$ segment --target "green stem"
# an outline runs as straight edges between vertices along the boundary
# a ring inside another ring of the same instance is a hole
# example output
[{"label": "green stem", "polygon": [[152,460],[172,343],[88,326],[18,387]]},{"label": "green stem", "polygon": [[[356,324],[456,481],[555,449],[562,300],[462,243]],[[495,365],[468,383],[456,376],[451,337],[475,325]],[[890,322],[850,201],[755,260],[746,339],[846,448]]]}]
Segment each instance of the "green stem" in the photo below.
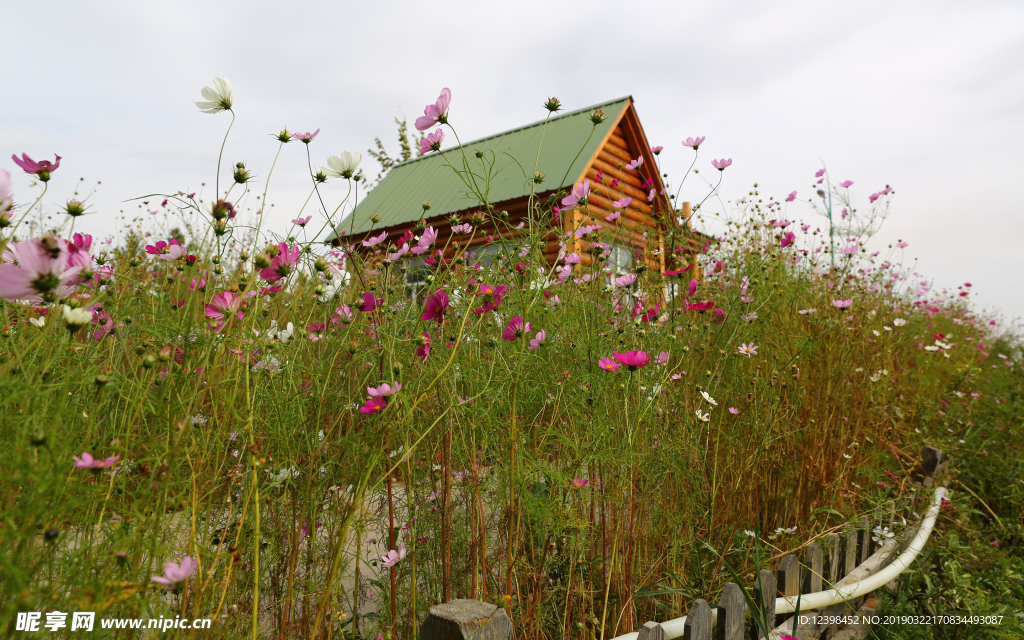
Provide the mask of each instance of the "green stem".
[{"label": "green stem", "polygon": [[218,158],[216,179],[215,182],[215,201],[220,199],[219,184],[219,180],[222,158],[227,139],[235,120],[235,112],[229,108],[232,114],[232,120],[225,134]]}]

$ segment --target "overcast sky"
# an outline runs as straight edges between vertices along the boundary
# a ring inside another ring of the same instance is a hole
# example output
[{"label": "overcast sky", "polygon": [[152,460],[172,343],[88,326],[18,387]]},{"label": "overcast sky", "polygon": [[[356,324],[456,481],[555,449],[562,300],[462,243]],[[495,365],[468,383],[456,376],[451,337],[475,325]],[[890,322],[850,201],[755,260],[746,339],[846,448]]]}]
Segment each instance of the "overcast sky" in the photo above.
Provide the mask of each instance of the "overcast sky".
[{"label": "overcast sky", "polygon": [[[1024,204],[1024,2],[700,2],[451,2],[79,1],[21,2],[0,0],[4,39],[0,109],[0,166],[15,174],[19,202],[30,196],[26,178],[8,158],[23,151],[38,159],[64,156],[46,200],[51,209],[71,195],[79,177],[103,183],[81,228],[105,236],[116,229],[117,210],[137,211],[127,198],[212,184],[219,145],[231,115],[202,115],[194,105],[201,88],[223,74],[235,84],[237,121],[226,147],[225,166],[244,159],[259,180],[267,173],[277,145],[269,135],[281,129],[323,131],[311,146],[315,165],[344,150],[361,150],[368,175],[377,169],[365,153],[378,135],[395,151],[393,117],[415,118],[445,85],[452,90],[451,120],[465,141],[541,119],[545,98],[557,95],[569,110],[631,94],[650,142],[665,146],[664,165],[678,176],[691,159],[679,142],[687,136],[706,135],[699,166],[709,170],[712,157],[732,157],[721,192],[732,199],[759,182],[763,194],[780,198],[793,189],[809,197],[813,172],[825,161],[834,179],[853,179],[852,193],[866,207],[867,196],[889,184],[896,190],[892,213],[877,242],[909,241],[906,256],[941,287],[972,281],[975,300],[1014,316],[1024,315]],[[272,226],[291,220],[308,193],[304,147],[287,144],[271,181]],[[704,195],[696,181],[681,196],[694,201]],[[791,206],[790,214],[810,216],[808,205]]]}]

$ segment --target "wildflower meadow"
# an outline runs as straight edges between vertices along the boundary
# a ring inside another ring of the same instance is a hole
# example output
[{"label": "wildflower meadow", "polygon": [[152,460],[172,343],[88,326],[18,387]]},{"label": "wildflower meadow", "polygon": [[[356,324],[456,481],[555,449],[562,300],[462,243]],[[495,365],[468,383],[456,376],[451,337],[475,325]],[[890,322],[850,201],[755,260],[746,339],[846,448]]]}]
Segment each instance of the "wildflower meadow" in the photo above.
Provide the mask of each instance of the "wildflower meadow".
[{"label": "wildflower meadow", "polygon": [[[87,611],[112,618],[211,618],[210,629],[177,630],[178,637],[415,639],[430,607],[458,597],[486,601],[506,609],[516,638],[605,640],[684,613],[695,597],[713,601],[725,582],[749,580],[755,570],[906,492],[922,445],[937,447],[954,460],[955,479],[932,548],[884,605],[895,611],[971,611],[1006,615],[1001,637],[1021,637],[1024,501],[1020,479],[1022,350],[1001,319],[971,305],[971,283],[941,290],[904,259],[910,237],[876,251],[867,247],[899,200],[888,184],[866,188],[816,165],[779,195],[753,184],[744,198],[725,203],[718,192],[734,159],[705,156],[705,137],[681,130],[651,153],[685,158],[691,169],[637,195],[607,176],[567,185],[545,198],[533,166],[500,178],[529,185],[525,216],[514,220],[491,199],[495,161],[458,141],[458,90],[444,89],[414,123],[408,156],[441,154],[469,200],[465,213],[431,219],[428,202],[414,231],[352,233],[352,212],[370,187],[360,152],[319,148],[318,131],[274,133],[259,164],[234,161],[230,128],[246,109],[225,77],[202,89],[198,108],[223,122],[225,138],[209,141],[210,176],[201,192],[156,184],[153,193],[122,195],[152,212],[105,239],[81,231],[83,215],[102,216],[51,149],[20,150],[0,176],[0,498],[0,620],[12,630],[19,612]],[[278,173],[308,175],[309,197],[301,210],[270,209]],[[643,233],[624,213],[633,199],[646,199],[665,233]],[[981,637],[973,630],[889,629],[889,637]],[[644,181],[664,169],[634,160],[617,168]],[[563,106],[538,98],[538,117],[554,117]],[[623,245],[635,254],[626,267],[612,254]],[[605,116],[595,110],[580,127],[597,127]],[[598,193],[613,204],[594,211]]]}]

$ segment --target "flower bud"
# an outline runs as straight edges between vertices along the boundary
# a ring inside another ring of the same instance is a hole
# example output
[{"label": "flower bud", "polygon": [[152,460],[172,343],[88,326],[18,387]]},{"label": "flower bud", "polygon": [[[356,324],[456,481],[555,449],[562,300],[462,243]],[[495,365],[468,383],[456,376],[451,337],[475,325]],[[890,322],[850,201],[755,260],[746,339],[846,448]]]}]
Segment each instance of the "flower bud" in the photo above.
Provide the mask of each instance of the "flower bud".
[{"label": "flower bud", "polygon": [[281,143],[286,143],[290,142],[291,138],[291,133],[284,127],[279,133],[273,136]]},{"label": "flower bud", "polygon": [[217,220],[214,224],[214,232],[217,236],[221,236],[225,235],[228,231],[227,222],[224,220]]},{"label": "flower bud", "polygon": [[265,253],[260,253],[255,256],[254,261],[254,266],[259,269],[264,269],[269,267],[271,263],[270,257]]},{"label": "flower bud", "polygon": [[313,264],[314,268],[317,272],[325,272],[329,267],[329,263],[325,258],[321,256],[316,259]]},{"label": "flower bud", "polygon": [[590,116],[590,120],[595,126],[604,122],[606,118],[605,113],[602,109],[595,109]]},{"label": "flower bud", "polygon": [[109,381],[109,377],[104,374],[97,374],[94,378],[94,383],[99,389],[106,385]]},{"label": "flower bud", "polygon": [[315,181],[321,184],[326,182],[328,177],[323,171],[318,170],[314,176]]},{"label": "flower bud", "polygon": [[153,354],[146,354],[142,359],[142,364],[144,368],[148,369],[154,367],[158,363],[157,357]]},{"label": "flower bud", "polygon": [[55,540],[59,537],[60,533],[59,529],[52,527],[45,530],[44,537],[47,542],[51,542]]},{"label": "flower bud", "polygon": [[544,174],[541,172],[535,172],[533,180],[535,184],[539,184],[543,183],[544,179]]},{"label": "flower bud", "polygon": [[375,214],[371,218],[371,222],[372,220],[373,224],[378,224],[381,220],[380,216]]},{"label": "flower bud", "polygon": [[4,212],[0,212],[0,229],[10,226],[11,222],[8,213]]},{"label": "flower bud", "polygon": [[160,349],[158,356],[161,361],[165,362],[170,361],[173,353],[173,348],[169,346],[165,346]]},{"label": "flower bud", "polygon": [[421,204],[423,211],[427,211],[431,208],[431,204],[429,201],[426,201]]},{"label": "flower bud", "polygon": [[220,221],[230,217],[232,219],[238,214],[231,203],[224,200],[218,200],[212,205],[211,214],[214,219]]},{"label": "flower bud", "polygon": [[45,432],[38,429],[33,431],[30,435],[30,442],[33,446],[37,447],[42,446],[46,444],[47,436]]},{"label": "flower bud", "polygon": [[66,214],[72,217],[78,217],[85,214],[85,208],[82,202],[77,200],[69,200],[66,204],[64,211]]},{"label": "flower bud", "polygon": [[561,105],[560,100],[556,97],[549,97],[547,101],[544,104],[544,108],[553,113],[558,111],[561,109]]},{"label": "flower bud", "polygon": [[238,162],[236,165],[233,176],[236,183],[240,184],[244,184],[251,180],[252,176],[251,172],[247,170],[243,162]]}]

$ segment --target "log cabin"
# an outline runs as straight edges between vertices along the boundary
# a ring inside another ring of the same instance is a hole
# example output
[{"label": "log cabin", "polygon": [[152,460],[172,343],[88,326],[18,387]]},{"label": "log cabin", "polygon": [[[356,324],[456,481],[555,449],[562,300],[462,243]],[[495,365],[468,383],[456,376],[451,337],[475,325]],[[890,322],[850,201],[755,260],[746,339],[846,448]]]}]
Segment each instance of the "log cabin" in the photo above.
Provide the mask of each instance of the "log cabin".
[{"label": "log cabin", "polygon": [[[602,225],[601,238],[610,247],[607,266],[619,273],[636,270],[640,264],[659,273],[692,265],[693,277],[701,277],[696,258],[710,240],[690,227],[690,203],[675,207],[665,189],[656,159],[637,115],[633,99],[629,96],[562,114],[495,135],[423,155],[395,166],[340,224],[328,241],[338,246],[387,232],[390,240],[409,232],[418,235],[428,224],[438,232],[436,247],[464,251],[481,264],[500,249],[499,239],[513,239],[519,232],[516,228],[527,216],[556,221],[539,247],[547,264],[555,263],[564,243],[566,253],[577,252],[587,265],[595,258],[586,251],[589,243],[570,234],[583,225]],[[466,161],[479,177],[489,172],[485,201],[472,194],[450,165],[461,168]],[[574,185],[589,180],[590,192],[586,206],[561,211],[560,201]],[[472,240],[452,235],[452,224],[474,220],[477,231]],[[416,289],[423,265],[409,264],[408,285]],[[617,209],[622,214],[611,223],[603,218]],[[628,207],[614,207],[613,202],[630,197]],[[626,166],[640,158],[643,162],[634,169]]]}]

